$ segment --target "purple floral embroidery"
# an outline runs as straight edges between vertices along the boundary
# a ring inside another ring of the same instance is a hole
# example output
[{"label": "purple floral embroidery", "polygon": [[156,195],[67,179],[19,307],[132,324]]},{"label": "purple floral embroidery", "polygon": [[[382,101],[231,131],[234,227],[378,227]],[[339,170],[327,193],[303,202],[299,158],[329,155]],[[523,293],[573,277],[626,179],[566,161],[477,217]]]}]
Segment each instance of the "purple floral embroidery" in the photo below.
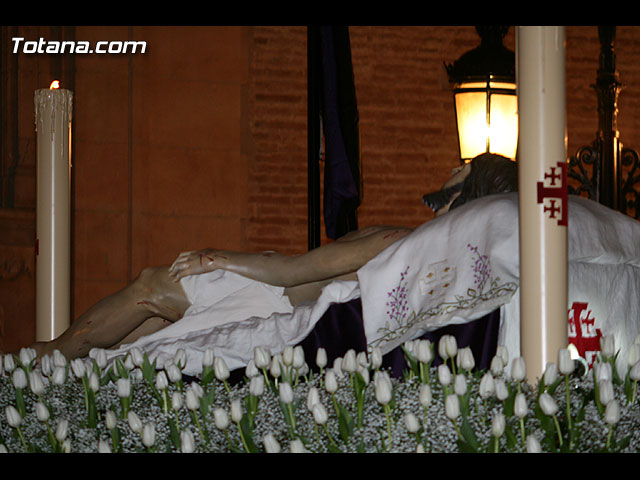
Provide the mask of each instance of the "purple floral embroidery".
[{"label": "purple floral embroidery", "polygon": [[409,267],[408,265],[404,272],[401,273],[399,285],[387,293],[389,299],[386,303],[388,317],[395,320],[401,326],[408,312],[407,299],[407,283],[405,279]]},{"label": "purple floral embroidery", "polygon": [[489,259],[487,255],[481,255],[478,251],[478,247],[467,244],[467,247],[475,254],[476,258],[474,263],[472,267],[474,274],[474,283],[479,291],[482,292],[486,283],[490,279],[491,273],[491,269]]}]

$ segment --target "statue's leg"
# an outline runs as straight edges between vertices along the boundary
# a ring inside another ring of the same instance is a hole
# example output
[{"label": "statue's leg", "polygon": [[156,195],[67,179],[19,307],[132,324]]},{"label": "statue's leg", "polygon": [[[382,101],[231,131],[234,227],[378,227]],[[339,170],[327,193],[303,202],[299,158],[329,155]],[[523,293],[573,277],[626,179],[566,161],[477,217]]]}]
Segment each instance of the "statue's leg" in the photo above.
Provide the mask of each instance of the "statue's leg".
[{"label": "statue's leg", "polygon": [[[168,275],[168,267],[146,268],[134,282],[123,289],[101,300],[74,321],[66,331],[54,340],[47,342],[38,342],[32,346],[39,355],[50,353],[56,348],[68,358],[85,357],[93,347],[108,348],[118,343],[138,328],[149,319],[158,318],[172,322],[179,320],[190,304],[180,284],[172,281]],[[157,330],[159,324],[154,322]]]}]

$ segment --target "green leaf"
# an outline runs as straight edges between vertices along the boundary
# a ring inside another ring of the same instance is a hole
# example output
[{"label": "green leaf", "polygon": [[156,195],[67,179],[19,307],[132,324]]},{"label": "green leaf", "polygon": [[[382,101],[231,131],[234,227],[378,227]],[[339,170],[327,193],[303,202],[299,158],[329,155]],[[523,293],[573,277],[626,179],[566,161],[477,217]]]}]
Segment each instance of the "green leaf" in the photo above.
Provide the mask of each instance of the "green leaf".
[{"label": "green leaf", "polygon": [[239,424],[244,440],[246,444],[246,448],[248,449],[249,453],[258,453],[259,451],[258,447],[255,444],[252,437],[253,431],[250,420],[247,415],[244,415],[241,420]]},{"label": "green leaf", "polygon": [[480,448],[480,444],[467,418],[463,417],[460,428],[460,431],[464,441],[473,452],[477,452]]},{"label": "green leaf", "polygon": [[338,403],[338,408],[339,432],[341,437],[343,441],[347,442],[353,432],[354,426],[354,421],[352,416],[348,410],[344,407]]}]

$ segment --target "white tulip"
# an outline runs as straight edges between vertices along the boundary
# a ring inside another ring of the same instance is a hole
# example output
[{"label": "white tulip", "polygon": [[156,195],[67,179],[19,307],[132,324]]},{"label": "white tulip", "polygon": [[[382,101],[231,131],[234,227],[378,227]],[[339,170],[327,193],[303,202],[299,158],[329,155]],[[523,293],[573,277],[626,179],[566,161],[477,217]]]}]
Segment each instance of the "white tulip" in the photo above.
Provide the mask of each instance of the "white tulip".
[{"label": "white tulip", "polygon": [[265,449],[266,453],[279,453],[281,450],[281,448],[275,437],[271,433],[267,433],[263,438],[263,442]]},{"label": "white tulip", "polygon": [[311,412],[315,403],[319,403],[320,401],[319,393],[316,387],[311,387],[309,390],[307,397],[306,405],[308,410]]},{"label": "white tulip", "polygon": [[419,431],[420,427],[420,423],[417,418],[412,412],[408,412],[405,416],[404,418],[404,422],[407,430],[411,433],[415,433]]},{"label": "white tulip", "polygon": [[93,348],[90,353],[90,357],[94,359],[97,365],[100,369],[104,369],[108,363],[106,352],[103,348]]},{"label": "white tulip", "polygon": [[290,452],[293,453],[308,453],[308,451],[305,447],[303,443],[300,439],[296,438],[297,439],[293,439],[290,443]]},{"label": "white tulip", "polygon": [[424,339],[420,339],[417,343],[415,352],[417,360],[423,364],[427,364],[433,360],[433,355],[431,341]]},{"label": "white tulip", "polygon": [[16,367],[14,358],[12,354],[6,354],[4,357],[4,368],[7,373],[11,373],[15,368]]},{"label": "white tulip", "polygon": [[179,348],[176,352],[174,356],[174,360],[173,360],[176,366],[181,370],[186,366],[187,360],[186,352],[184,348]]},{"label": "white tulip", "polygon": [[496,355],[500,357],[503,364],[503,365],[507,365],[509,362],[509,353],[507,349],[504,345],[499,345],[496,349]]},{"label": "white tulip", "polygon": [[72,371],[75,376],[80,379],[83,378],[86,372],[86,369],[84,361],[82,358],[77,358],[72,360],[70,364],[71,366]]},{"label": "white tulip", "polygon": [[552,416],[556,414],[559,408],[557,404],[553,398],[546,391],[540,395],[539,399],[539,403],[540,407],[544,414],[548,416]]},{"label": "white tulip", "polygon": [[175,390],[172,394],[171,400],[172,408],[175,412],[181,409],[183,405],[184,401],[183,397],[181,393]]},{"label": "white tulip", "polygon": [[62,366],[56,366],[53,371],[53,373],[51,379],[53,384],[58,385],[62,385],[65,383],[66,379],[66,368]]},{"label": "white tulip", "polygon": [[171,363],[166,364],[164,368],[169,379],[172,383],[176,383],[182,380],[182,373],[179,367],[175,363]]},{"label": "white tulip", "polygon": [[131,391],[131,381],[127,378],[119,378],[116,383],[117,387],[117,395],[121,398],[129,398]]},{"label": "white tulip", "polygon": [[88,381],[88,385],[91,391],[95,392],[99,392],[98,391],[100,387],[100,380],[96,372],[92,371],[89,377]]},{"label": "white tulip", "polygon": [[5,408],[6,417],[8,423],[11,427],[15,428],[19,427],[22,421],[22,417],[16,408],[10,405]]},{"label": "white tulip", "polygon": [[195,443],[193,433],[188,429],[181,432],[180,436],[181,446],[181,453],[193,453],[195,450]]},{"label": "white tulip", "polygon": [[299,345],[298,345],[294,347],[293,354],[293,367],[298,370],[302,368],[305,364],[305,356],[303,348]]},{"label": "white tulip", "polygon": [[225,361],[222,357],[216,357],[214,360],[214,370],[216,378],[220,381],[224,381],[228,379],[230,375],[230,373]]},{"label": "white tulip", "polygon": [[493,375],[497,377],[501,375],[503,373],[505,366],[501,357],[497,355],[495,355],[492,359],[490,366],[490,370]]},{"label": "white tulip", "polygon": [[481,398],[485,399],[490,397],[495,394],[495,383],[494,378],[490,371],[486,371],[481,379],[479,387],[479,394]]},{"label": "white tulip", "polygon": [[438,346],[438,352],[441,358],[444,360],[455,357],[457,353],[457,341],[455,337],[451,335],[443,335],[440,340]]},{"label": "white tulip", "polygon": [[237,424],[242,420],[243,414],[243,410],[241,401],[239,399],[235,399],[231,402],[231,406],[230,411],[232,421]]},{"label": "white tulip", "polygon": [[542,449],[540,444],[536,436],[532,434],[526,437],[526,449],[528,453],[541,453]]},{"label": "white tulip", "polygon": [[282,402],[287,405],[293,403],[293,392],[292,388],[290,384],[286,382],[281,382],[279,385],[279,397]]},{"label": "white tulip", "polygon": [[392,395],[392,385],[390,380],[387,375],[383,375],[378,377],[375,383],[375,392],[376,400],[382,405],[387,405],[391,401]]},{"label": "white tulip", "polygon": [[25,389],[28,384],[27,377],[25,371],[21,368],[16,368],[13,372],[12,376],[12,380],[13,384],[16,389]]},{"label": "white tulip", "polygon": [[328,369],[325,374],[325,388],[328,393],[335,393],[338,388],[338,383],[336,374],[333,369]]},{"label": "white tulip", "polygon": [[35,410],[37,419],[41,422],[47,422],[50,416],[48,408],[41,402],[37,402],[35,405]]},{"label": "white tulip", "polygon": [[209,348],[207,348],[204,353],[203,356],[202,361],[202,365],[204,368],[213,366],[215,355],[213,349]]},{"label": "white tulip", "polygon": [[25,366],[29,366],[32,362],[37,356],[37,354],[35,350],[31,348],[27,347],[24,347],[20,349],[19,354],[20,362]]},{"label": "white tulip", "polygon": [[369,360],[365,351],[360,351],[356,356],[358,367],[368,368],[369,366]]},{"label": "white tulip", "polygon": [[67,435],[69,427],[69,423],[67,419],[63,418],[62,418],[58,420],[56,428],[55,435],[56,439],[60,442],[64,441]]},{"label": "white tulip", "polygon": [[611,364],[604,362],[599,362],[594,365],[594,370],[595,374],[596,382],[600,383],[601,381],[608,380],[612,380],[612,371]]},{"label": "white tulip", "polygon": [[117,425],[117,419],[116,415],[112,410],[108,410],[105,415],[105,423],[107,427],[108,430],[113,430]]},{"label": "white tulip", "polygon": [[328,418],[328,414],[323,404],[319,402],[313,405],[312,409],[312,413],[315,423],[320,424],[318,425],[323,425],[327,422]]},{"label": "white tulip", "polygon": [[451,395],[447,395],[445,402],[445,413],[447,417],[451,420],[457,419],[460,414],[460,408],[458,396],[454,394],[449,394]]},{"label": "white tulip", "polygon": [[230,424],[228,415],[226,411],[219,407],[213,411],[214,417],[214,422],[216,426],[219,430],[226,430]]},{"label": "white tulip", "polygon": [[343,370],[348,373],[354,373],[357,368],[357,363],[355,350],[349,349],[345,354],[343,358],[342,367]]},{"label": "white tulip", "polygon": [[164,370],[160,370],[156,375],[155,382],[156,389],[159,391],[163,391],[167,389],[168,387],[168,379],[166,374]]},{"label": "white tulip", "polygon": [[133,347],[129,352],[129,355],[131,359],[132,364],[136,367],[141,367],[143,363],[143,355],[141,350],[137,347]]},{"label": "white tulip", "polygon": [[506,423],[505,416],[501,413],[497,413],[493,416],[492,423],[492,435],[497,438],[500,438],[503,434],[505,429]]},{"label": "white tulip", "polygon": [[546,366],[543,376],[544,385],[549,386],[556,382],[558,375],[558,368],[556,363],[549,362]]},{"label": "white tulip", "polygon": [[254,350],[254,359],[256,367],[263,370],[269,368],[271,361],[269,353],[265,349],[261,347],[256,347]]},{"label": "white tulip", "polygon": [[338,378],[343,376],[343,370],[342,365],[343,361],[342,357],[337,357],[334,361],[332,368]]},{"label": "white tulip", "polygon": [[261,396],[264,392],[264,376],[255,376],[251,378],[249,386],[249,393],[256,397]]},{"label": "white tulip", "polygon": [[131,411],[128,412],[127,419],[129,425],[132,431],[136,433],[140,433],[142,430],[142,423],[139,417],[135,412],[131,410]]},{"label": "white tulip", "polygon": [[451,372],[448,366],[444,364],[439,365],[437,371],[438,378],[440,385],[447,386],[451,384],[452,378]]},{"label": "white tulip", "polygon": [[528,410],[527,401],[525,395],[521,392],[516,394],[514,406],[514,412],[516,416],[520,418],[524,418],[528,414]]},{"label": "white tulip", "polygon": [[640,359],[640,344],[636,343],[633,343],[629,348],[627,355],[627,364],[630,368],[631,367],[637,363]]},{"label": "white tulip", "polygon": [[252,359],[250,359],[247,364],[245,368],[245,374],[247,378],[252,379],[260,375],[260,372],[255,365],[255,361]]},{"label": "white tulip", "polygon": [[640,361],[637,361],[631,368],[629,372],[629,376],[631,380],[636,381],[640,380]]},{"label": "white tulip", "polygon": [[526,368],[525,361],[523,357],[514,358],[511,367],[511,376],[514,381],[518,382],[523,381],[526,377]]},{"label": "white tulip", "polygon": [[598,383],[599,393],[599,400],[602,405],[606,405],[612,401],[615,398],[613,384],[611,380],[604,380]]},{"label": "white tulip", "polygon": [[611,400],[607,405],[605,409],[604,419],[607,424],[612,425],[617,423],[620,419],[620,408],[617,400]]},{"label": "white tulip", "polygon": [[57,349],[54,349],[53,354],[52,354],[54,366],[59,367],[65,367],[67,364],[67,360],[65,356]]},{"label": "white tulip", "polygon": [[[42,374],[48,377],[52,374],[53,370],[53,362],[51,356],[45,353],[40,359],[40,366]],[[2,369],[2,362],[0,362],[0,374]]]},{"label": "white tulip", "polygon": [[275,378],[277,378],[281,376],[281,365],[282,357],[278,354],[277,354],[272,357],[271,364],[269,369],[269,373]]},{"label": "white tulip", "polygon": [[420,388],[419,395],[419,400],[421,404],[423,407],[427,407],[431,404],[432,400],[432,391],[430,385],[426,384],[422,384]]},{"label": "white tulip", "polygon": [[194,390],[190,388],[186,390],[185,397],[185,403],[188,409],[192,411],[195,411],[199,409],[200,403],[199,405],[199,400]]},{"label": "white tulip", "polygon": [[145,447],[149,448],[153,446],[155,442],[155,434],[156,436],[155,426],[153,422],[149,422],[144,425],[141,436],[142,442]]},{"label": "white tulip", "polygon": [[316,357],[315,361],[317,366],[322,369],[326,367],[328,359],[327,358],[327,354],[325,349],[321,347],[317,349],[316,353]]},{"label": "white tulip", "polygon": [[495,391],[496,397],[499,401],[503,401],[507,399],[509,395],[509,392],[507,387],[503,379],[497,379],[494,383],[495,387]]},{"label": "white tulip", "polygon": [[98,453],[111,453],[111,450],[109,445],[104,439],[100,439],[98,443]]},{"label": "white tulip", "polygon": [[380,348],[379,347],[375,347],[371,350],[370,355],[370,364],[372,369],[376,370],[381,367],[383,360],[383,356]]},{"label": "white tulip", "polygon": [[289,346],[285,347],[282,353],[282,359],[283,363],[287,366],[291,366],[293,363],[293,354],[294,356],[293,348],[292,346]]},{"label": "white tulip", "polygon": [[565,375],[569,375],[574,372],[575,366],[574,362],[571,356],[570,349],[560,349],[558,352],[558,370],[560,374]]},{"label": "white tulip", "polygon": [[454,392],[459,396],[464,396],[467,390],[467,384],[465,375],[461,374],[457,374],[455,377],[454,384]]},{"label": "white tulip", "polygon": [[612,358],[615,354],[615,340],[613,335],[605,335],[600,338],[600,348],[602,356],[606,358]]},{"label": "white tulip", "polygon": [[464,370],[469,371],[473,370],[475,366],[475,361],[472,350],[468,347],[465,347],[458,350],[457,363],[458,367]]}]

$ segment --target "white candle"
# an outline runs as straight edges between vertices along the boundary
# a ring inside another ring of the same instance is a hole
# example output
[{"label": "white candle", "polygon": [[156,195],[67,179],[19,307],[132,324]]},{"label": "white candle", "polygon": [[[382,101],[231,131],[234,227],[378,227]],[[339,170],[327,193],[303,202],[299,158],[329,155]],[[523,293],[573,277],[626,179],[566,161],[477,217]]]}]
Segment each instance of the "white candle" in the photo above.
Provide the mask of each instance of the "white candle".
[{"label": "white candle", "polygon": [[71,277],[70,244],[70,219],[71,195],[70,191],[72,92],[64,89],[51,88],[36,90],[34,97],[35,109],[35,126],[37,137],[37,181],[36,242],[36,341],[48,341],[55,338],[68,328],[70,321],[70,281]]},{"label": "white candle", "polygon": [[517,28],[517,74],[520,142],[519,153],[520,318],[520,348],[526,362],[528,380],[533,383],[542,377],[546,363],[556,361],[558,350],[568,346],[568,302],[566,201],[567,197],[566,168],[565,36],[564,27],[528,26]]}]

